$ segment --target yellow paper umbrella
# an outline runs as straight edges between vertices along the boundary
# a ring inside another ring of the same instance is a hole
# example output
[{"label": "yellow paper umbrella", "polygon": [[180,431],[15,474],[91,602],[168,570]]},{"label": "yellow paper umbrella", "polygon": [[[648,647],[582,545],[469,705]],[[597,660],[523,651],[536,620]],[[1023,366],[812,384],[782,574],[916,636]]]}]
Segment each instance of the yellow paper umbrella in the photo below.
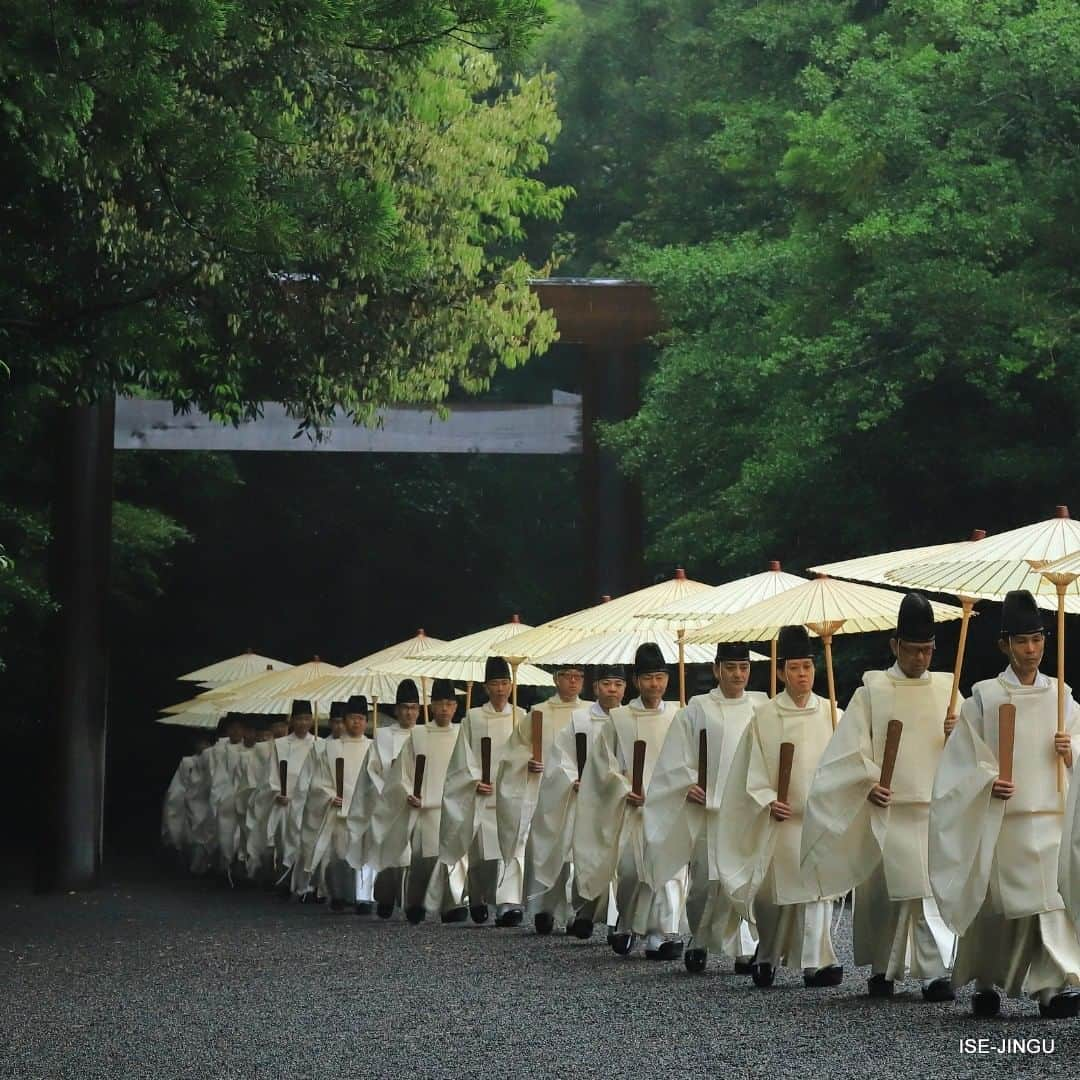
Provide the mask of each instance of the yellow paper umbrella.
[{"label": "yellow paper umbrella", "polygon": [[[657,644],[666,663],[676,663],[680,657],[680,643],[676,634],[671,631],[652,628],[594,635],[557,649],[546,655],[534,658],[537,664],[552,666],[567,663],[587,665],[633,663],[639,646],[649,641]],[[715,658],[715,650],[706,645],[690,645],[682,652],[687,663],[711,664]],[[756,662],[766,658],[751,651],[750,658]]]},{"label": "yellow paper umbrella", "polygon": [[[811,567],[812,571],[835,577],[896,587],[902,583],[892,579],[889,575],[901,568],[926,560],[942,558],[955,558],[970,551],[973,544],[984,540],[987,531],[976,528],[967,541],[963,541],[903,549]],[[954,715],[966,648],[969,621],[974,602],[973,597],[958,595],[963,612],[953,672],[953,679],[948,708],[948,716]]]},{"label": "yellow paper umbrella", "polygon": [[[1053,586],[1058,598],[1057,621],[1057,730],[1059,734],[1064,731],[1065,700],[1065,651],[1064,647],[1066,594],[1069,587],[1074,587],[1080,576],[1080,551],[1049,563],[1041,568],[1040,575],[1046,582]],[[1063,772],[1063,762],[1059,757],[1058,766],[1058,790],[1062,790]]]},{"label": "yellow paper umbrella", "polygon": [[[844,633],[871,632],[894,629],[903,596],[899,593],[867,585],[843,581],[822,576],[752,606],[736,614],[724,616],[704,627],[686,633],[686,643],[705,643],[747,641],[772,641],[786,625],[803,625],[823,639],[832,721],[836,725],[836,699],[831,647],[833,636]],[[933,603],[934,618],[938,621],[962,618],[962,609],[949,605]]]},{"label": "yellow paper umbrella", "polygon": [[[703,626],[720,616],[736,613],[787,590],[804,584],[808,579],[784,572],[779,561],[771,560],[767,571],[734,580],[711,588],[694,596],[677,608],[646,613],[643,618],[669,620],[680,628]],[[771,644],[770,671],[770,696],[776,696],[776,643],[774,638]],[[684,666],[680,663],[680,684],[685,685]]]},{"label": "yellow paper umbrella", "polygon": [[229,682],[199,694],[194,697],[162,709],[163,713],[176,715],[187,712],[198,712],[209,716],[217,708],[216,716],[218,717],[229,711],[227,706],[220,706],[221,702],[226,701],[237,692],[256,683],[266,675],[274,672],[265,671]]},{"label": "yellow paper umbrella", "polygon": [[258,654],[250,650],[243,653],[185,674],[178,677],[180,681],[190,681],[214,688],[249,677],[263,674],[269,670],[283,670],[292,667],[288,663]]},{"label": "yellow paper umbrella", "polygon": [[414,636],[365,656],[341,668],[342,673],[349,674],[370,671],[375,665],[398,659],[418,656],[446,645],[447,641],[427,635],[424,629],[420,627]]}]

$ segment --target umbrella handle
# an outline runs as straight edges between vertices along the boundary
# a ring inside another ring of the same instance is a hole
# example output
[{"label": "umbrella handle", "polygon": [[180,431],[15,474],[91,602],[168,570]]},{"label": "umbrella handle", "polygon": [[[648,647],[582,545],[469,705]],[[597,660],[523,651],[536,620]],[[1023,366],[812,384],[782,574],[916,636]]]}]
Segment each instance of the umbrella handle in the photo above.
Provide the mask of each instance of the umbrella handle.
[{"label": "umbrella handle", "polygon": [[951,688],[948,710],[948,716],[952,716],[955,712],[959,690],[959,684],[965,655],[970,616],[972,611],[974,601],[970,598],[960,596],[963,615],[962,616]]},{"label": "umbrella handle", "polygon": [[679,692],[680,707],[686,707],[686,682],[685,659],[685,629],[681,628],[677,630],[678,648]]}]

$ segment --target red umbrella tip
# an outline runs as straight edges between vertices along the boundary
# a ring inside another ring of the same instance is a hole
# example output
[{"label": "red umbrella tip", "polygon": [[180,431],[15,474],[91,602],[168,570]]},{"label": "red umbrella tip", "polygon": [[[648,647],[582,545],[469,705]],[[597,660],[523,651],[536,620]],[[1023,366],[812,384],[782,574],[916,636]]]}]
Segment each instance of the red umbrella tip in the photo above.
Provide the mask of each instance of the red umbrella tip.
[{"label": "red umbrella tip", "polygon": [[520,614],[515,612],[511,617],[511,623],[517,624],[521,622]]},{"label": "red umbrella tip", "polygon": [[416,637],[422,637],[426,636],[425,629],[421,627],[416,632]]},{"label": "red umbrella tip", "polygon": [[782,568],[780,560],[770,560],[768,566],[768,570],[775,572],[780,572]]},{"label": "red umbrella tip", "polygon": [[250,655],[254,653],[254,649],[250,646],[246,648],[245,653]]},{"label": "red umbrella tip", "polygon": [[686,580],[686,574],[685,569],[681,567],[677,567],[675,570],[674,577],[675,580]]},{"label": "red umbrella tip", "polygon": [[815,580],[822,580],[827,579],[830,575],[823,573],[815,573]]},{"label": "red umbrella tip", "polygon": [[602,594],[600,600],[601,598],[601,603],[609,603],[612,599],[612,594]]},{"label": "red umbrella tip", "polygon": [[1070,516],[1069,510],[1067,505],[1058,505],[1055,509],[1055,517],[1060,518],[1069,518]]},{"label": "red umbrella tip", "polygon": [[970,538],[971,541],[978,541],[983,539],[986,537],[987,533],[985,529],[976,528],[972,532]]},{"label": "red umbrella tip", "polygon": [[316,663],[320,662],[320,658],[318,654],[317,654],[313,656],[312,662]]}]

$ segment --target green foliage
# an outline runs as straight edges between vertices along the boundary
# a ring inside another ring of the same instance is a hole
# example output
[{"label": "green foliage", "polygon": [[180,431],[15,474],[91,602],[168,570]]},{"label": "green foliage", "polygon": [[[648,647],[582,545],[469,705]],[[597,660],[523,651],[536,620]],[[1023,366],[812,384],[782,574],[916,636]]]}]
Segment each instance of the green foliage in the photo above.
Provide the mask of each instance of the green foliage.
[{"label": "green foliage", "polygon": [[[582,50],[561,73],[569,98],[597,88],[612,111],[589,130],[568,125],[572,145],[557,147],[552,169],[580,160],[593,139],[611,160],[617,215],[576,245],[613,270],[655,282],[669,324],[640,414],[605,435],[628,468],[643,472],[656,557],[685,560],[716,575],[757,569],[770,556],[798,566],[892,546],[962,537],[977,525],[995,530],[1038,518],[1067,496],[1080,426],[1077,315],[1080,10],[1074,3],[971,0],[784,4],[741,2],[651,4],[622,0],[591,18]],[[638,27],[632,49],[609,33]],[[624,83],[607,82],[621,48]],[[588,224],[572,210],[567,222],[578,231]]]},{"label": "green foliage", "polygon": [[558,129],[548,77],[520,78],[500,94],[494,53],[516,55],[545,17],[539,0],[413,0],[391,5],[335,0],[279,5],[256,0],[106,1],[91,6],[62,0],[48,5],[7,5],[0,21],[0,228],[5,256],[0,272],[0,341],[17,387],[41,387],[64,403],[120,392],[147,393],[233,421],[256,414],[260,400],[282,400],[304,421],[317,423],[338,408],[360,420],[391,401],[440,401],[453,384],[481,388],[499,365],[516,365],[548,346],[555,328],[527,289],[530,267],[509,249],[530,217],[557,217],[567,193],[531,179]]}]

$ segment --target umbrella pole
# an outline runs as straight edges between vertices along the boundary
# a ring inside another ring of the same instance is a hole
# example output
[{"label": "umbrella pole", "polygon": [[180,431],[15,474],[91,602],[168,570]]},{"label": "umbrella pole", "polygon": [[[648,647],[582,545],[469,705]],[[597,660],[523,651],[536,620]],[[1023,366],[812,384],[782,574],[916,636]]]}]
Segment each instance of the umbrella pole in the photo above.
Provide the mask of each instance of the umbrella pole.
[{"label": "umbrella pole", "polygon": [[429,717],[428,702],[427,683],[428,681],[426,676],[421,676],[421,690],[423,714],[423,722],[427,725]]},{"label": "umbrella pole", "polygon": [[318,738],[319,732],[319,710],[317,702],[314,703],[314,721],[315,737]]},{"label": "umbrella pole", "polygon": [[373,738],[377,731],[377,713],[378,697],[375,695],[372,696],[372,736]]},{"label": "umbrella pole", "polygon": [[837,724],[837,708],[834,675],[832,657],[832,634],[824,634],[822,638],[826,663],[827,678],[832,728],[835,732]]},{"label": "umbrella pole", "polygon": [[[1062,733],[1065,729],[1065,684],[1064,680],[1065,652],[1064,634],[1065,630],[1065,595],[1067,584],[1063,579],[1054,581],[1058,598],[1057,623],[1057,732]],[[1062,793],[1064,784],[1064,760],[1057,755],[1057,791]]]},{"label": "umbrella pole", "polygon": [[777,672],[778,660],[777,658],[778,640],[775,636],[770,643],[770,690],[769,694],[770,698],[775,698],[777,694]]},{"label": "umbrella pole", "polygon": [[465,712],[468,713],[471,708],[471,697],[473,684],[473,680],[467,680],[466,684],[465,705]]},{"label": "umbrella pole", "polygon": [[515,715],[517,710],[517,675],[518,667],[521,662],[521,657],[507,658],[511,666],[512,678],[512,708]]},{"label": "umbrella pole", "polygon": [[961,622],[948,709],[948,716],[952,716],[955,712],[959,689],[959,684],[965,655],[970,616],[972,611],[974,601],[970,598],[960,597],[963,612]]},{"label": "umbrella pole", "polygon": [[685,629],[679,629],[677,633],[678,647],[679,691],[680,706],[685,708],[686,702],[686,684],[685,661]]}]

